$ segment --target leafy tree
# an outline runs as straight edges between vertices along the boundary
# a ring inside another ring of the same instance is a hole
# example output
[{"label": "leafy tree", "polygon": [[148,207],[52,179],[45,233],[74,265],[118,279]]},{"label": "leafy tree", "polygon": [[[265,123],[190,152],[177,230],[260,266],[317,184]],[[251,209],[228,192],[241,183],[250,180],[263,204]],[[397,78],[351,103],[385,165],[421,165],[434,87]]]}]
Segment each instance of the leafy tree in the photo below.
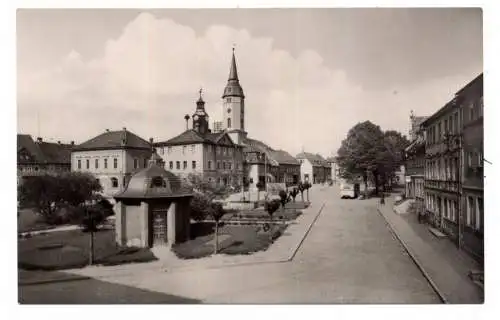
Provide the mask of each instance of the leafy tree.
[{"label": "leafy tree", "polygon": [[260,199],[260,194],[261,188],[262,190],[264,188],[264,184],[260,181],[259,180],[256,184],[257,190],[257,198],[258,196],[257,201],[261,200]]},{"label": "leafy tree", "polygon": [[304,194],[305,188],[304,183],[300,182],[298,184],[298,190],[301,194],[301,199],[304,204],[304,197],[303,192]]},{"label": "leafy tree", "polygon": [[284,213],[285,206],[288,201],[288,195],[286,191],[282,190],[280,190],[279,193],[280,201],[282,206],[282,210]]},{"label": "leafy tree", "polygon": [[265,202],[264,207],[265,211],[269,214],[270,218],[271,222],[272,220],[273,214],[279,209],[281,204],[281,200],[275,199],[273,199],[273,200]]},{"label": "leafy tree", "polygon": [[205,194],[200,193],[196,193],[193,197],[190,202],[190,212],[191,218],[195,220],[196,221],[201,221],[205,220],[210,213],[209,209],[211,205],[213,199]]},{"label": "leafy tree", "polygon": [[210,214],[214,220],[215,224],[215,244],[214,253],[217,254],[218,252],[218,233],[219,223],[222,217],[224,216],[225,212],[221,203],[215,202],[214,202],[210,204],[209,209]]},{"label": "leafy tree", "polygon": [[368,121],[357,124],[349,130],[346,139],[343,140],[341,146],[338,151],[337,161],[342,173],[343,178],[351,178],[358,175],[362,175],[365,185],[365,190],[367,190],[368,175],[370,172],[373,177],[377,194],[380,187],[394,172],[403,161],[403,150],[408,145],[408,140],[398,132],[391,130],[384,133],[378,126]]},{"label": "leafy tree", "polygon": [[298,195],[299,191],[295,186],[289,193],[292,198],[294,203],[295,203],[296,196]]}]

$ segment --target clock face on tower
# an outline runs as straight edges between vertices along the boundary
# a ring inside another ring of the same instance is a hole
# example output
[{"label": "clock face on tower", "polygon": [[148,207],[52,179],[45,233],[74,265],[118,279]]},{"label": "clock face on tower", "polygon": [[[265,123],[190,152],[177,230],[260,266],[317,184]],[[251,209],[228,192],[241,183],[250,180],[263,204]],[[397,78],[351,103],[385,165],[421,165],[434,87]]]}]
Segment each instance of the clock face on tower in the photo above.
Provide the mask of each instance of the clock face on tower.
[{"label": "clock face on tower", "polygon": [[193,118],[195,121],[198,120],[199,116],[198,118],[198,115],[194,115],[196,116],[193,116]]},{"label": "clock face on tower", "polygon": [[227,111],[227,113],[231,113],[231,108],[228,108]]}]

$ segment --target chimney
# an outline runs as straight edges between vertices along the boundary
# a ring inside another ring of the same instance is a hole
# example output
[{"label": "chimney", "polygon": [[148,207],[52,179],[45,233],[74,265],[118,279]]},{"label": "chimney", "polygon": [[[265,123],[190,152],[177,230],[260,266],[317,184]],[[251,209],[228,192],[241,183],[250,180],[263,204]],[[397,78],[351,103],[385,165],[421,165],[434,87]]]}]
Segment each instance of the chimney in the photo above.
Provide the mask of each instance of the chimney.
[{"label": "chimney", "polygon": [[110,130],[108,129],[106,129],[106,132],[110,132]]},{"label": "chimney", "polygon": [[40,143],[43,141],[42,137],[37,137],[37,142]]},{"label": "chimney", "polygon": [[149,139],[150,144],[153,144],[153,138],[152,137],[150,138]]},{"label": "chimney", "polygon": [[60,146],[61,142],[59,139],[57,142]]},{"label": "chimney", "polygon": [[127,130],[126,127],[123,127],[123,131],[126,131]]},{"label": "chimney", "polygon": [[75,142],[73,141],[71,141],[71,146],[74,146]]}]

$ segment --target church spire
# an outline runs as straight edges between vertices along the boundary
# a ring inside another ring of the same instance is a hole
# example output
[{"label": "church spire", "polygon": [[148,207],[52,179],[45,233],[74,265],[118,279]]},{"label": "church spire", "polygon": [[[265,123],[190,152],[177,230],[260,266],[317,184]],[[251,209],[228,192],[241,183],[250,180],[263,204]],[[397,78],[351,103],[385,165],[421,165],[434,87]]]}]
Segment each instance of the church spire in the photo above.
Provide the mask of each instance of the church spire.
[{"label": "church spire", "polygon": [[237,71],[236,60],[234,51],[235,49],[233,45],[232,52],[232,58],[230,67],[230,71],[227,84],[224,91],[223,98],[227,97],[231,97],[231,96],[244,98],[244,95],[243,90],[239,82],[238,74]]},{"label": "church spire", "polygon": [[234,52],[235,50],[234,46],[233,45],[232,52],[232,59],[230,68],[230,72],[228,80],[234,80],[239,81],[237,72],[236,61]]}]

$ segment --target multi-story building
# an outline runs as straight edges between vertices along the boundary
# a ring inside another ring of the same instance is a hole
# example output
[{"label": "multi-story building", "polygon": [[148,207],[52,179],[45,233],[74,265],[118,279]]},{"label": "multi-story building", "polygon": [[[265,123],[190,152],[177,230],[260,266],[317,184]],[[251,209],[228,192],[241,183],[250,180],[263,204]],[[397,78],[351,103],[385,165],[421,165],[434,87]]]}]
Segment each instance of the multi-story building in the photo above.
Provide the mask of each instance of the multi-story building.
[{"label": "multi-story building", "polygon": [[420,125],[427,118],[423,117],[416,117],[411,115],[410,120],[412,123],[412,128],[410,132],[411,142],[409,146],[405,150],[405,191],[406,197],[415,199],[423,208],[425,195],[424,190],[425,157],[425,131],[421,129]]},{"label": "multi-story building", "polygon": [[329,179],[334,183],[336,183],[340,176],[340,170],[334,157],[328,157],[326,160],[326,161],[329,165],[329,169],[328,167],[329,173]]},{"label": "multi-story building", "polygon": [[457,93],[456,98],[456,102],[460,107],[463,121],[462,134],[461,140],[463,153],[462,190],[462,214],[463,218],[462,243],[463,248],[478,258],[482,259],[484,255],[484,242],[483,238],[484,232],[484,182],[483,157],[483,75],[481,74]]},{"label": "multi-story building", "polygon": [[24,177],[45,174],[56,174],[71,171],[71,150],[74,146],[74,141],[69,144],[64,144],[59,141],[56,143],[46,142],[39,136],[35,142],[31,136],[32,135],[22,134],[17,134],[17,162],[18,182]]},{"label": "multi-story building", "polygon": [[278,162],[278,167],[277,171],[274,175],[275,181],[279,183],[285,183],[288,185],[297,185],[300,179],[300,162],[292,156],[287,152],[283,150],[271,150],[271,155],[276,162]]},{"label": "multi-story building", "polygon": [[301,174],[301,181],[307,181],[314,184],[323,183],[327,181],[330,166],[326,160],[320,155],[306,152],[300,152],[295,158],[300,162],[301,166],[300,170]]},{"label": "multi-story building", "polygon": [[78,172],[88,172],[94,175],[99,181],[103,189],[104,196],[111,197],[122,191],[127,184],[132,174],[146,167],[152,155],[152,138],[149,142],[124,128],[119,131],[107,131],[75,147],[71,153],[71,170]]},{"label": "multi-story building", "polygon": [[202,98],[200,91],[200,96],[196,104],[196,110],[192,117],[192,129],[189,129],[177,136],[166,141],[154,143],[158,153],[165,162],[166,169],[177,175],[187,178],[189,174],[195,174],[210,182],[220,185],[224,185],[241,184],[243,176],[243,146],[235,144],[227,132],[223,131],[216,133],[210,131],[208,121],[208,115],[205,110],[205,103]]},{"label": "multi-story building", "polygon": [[461,247],[478,257],[482,257],[483,247],[483,181],[482,170],[483,134],[482,130],[483,100],[482,74],[456,93],[453,99],[421,124],[426,133],[425,157],[425,204],[426,208],[433,218],[434,225],[442,230]]}]

